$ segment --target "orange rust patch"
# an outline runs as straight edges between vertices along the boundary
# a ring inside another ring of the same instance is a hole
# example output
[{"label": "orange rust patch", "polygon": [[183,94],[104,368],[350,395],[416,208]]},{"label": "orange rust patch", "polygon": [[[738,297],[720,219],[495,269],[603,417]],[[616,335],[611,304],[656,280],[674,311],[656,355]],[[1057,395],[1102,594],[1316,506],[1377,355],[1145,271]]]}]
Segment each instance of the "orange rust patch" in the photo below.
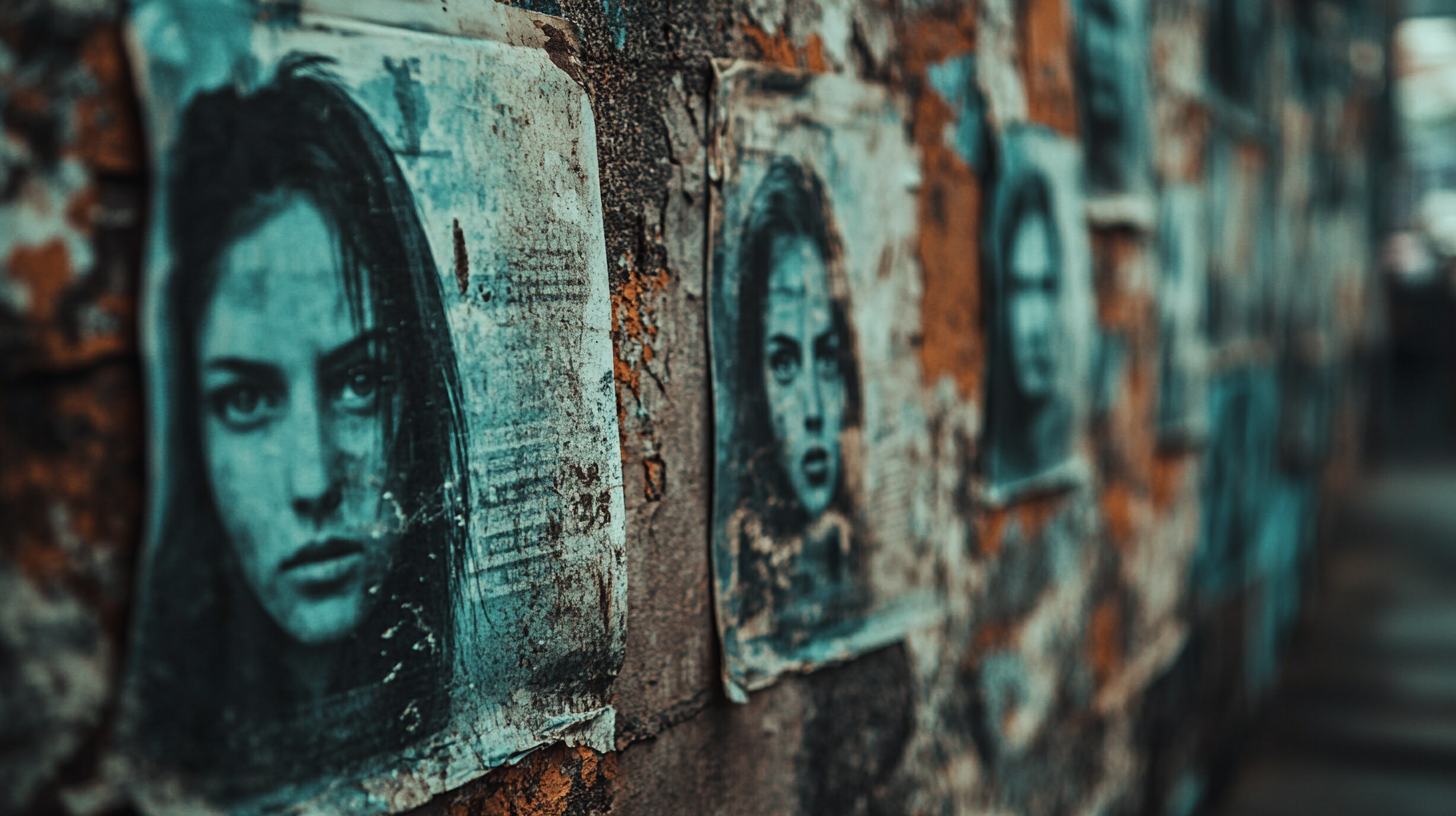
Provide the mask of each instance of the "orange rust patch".
[{"label": "orange rust patch", "polygon": [[1130,230],[1095,230],[1091,234],[1099,326],[1111,330],[1129,330],[1152,325],[1155,306],[1151,293],[1136,290],[1129,286],[1127,280],[1143,249],[1141,238]]},{"label": "orange rust patch", "polygon": [[1119,482],[1110,482],[1103,490],[1101,496],[1101,504],[1107,523],[1107,530],[1112,543],[1120,551],[1125,552],[1132,546],[1134,531],[1134,495],[1126,484]]},{"label": "orange rust patch", "polygon": [[1063,494],[1046,494],[1027,498],[1013,506],[989,509],[980,514],[977,520],[978,532],[977,540],[980,553],[987,557],[997,557],[1004,547],[1007,524],[1014,518],[1023,540],[1032,540],[1041,534],[1049,522],[1054,518],[1062,503]]},{"label": "orange rust patch", "polygon": [[771,34],[745,19],[741,22],[741,28],[745,35],[754,42],[761,54],[761,61],[786,70],[805,70],[815,73],[829,73],[831,67],[825,55],[823,42],[818,34],[812,33],[807,37],[805,45],[798,47],[786,33]]},{"label": "orange rust patch", "polygon": [[977,545],[981,555],[989,558],[993,558],[999,555],[1003,549],[1004,541],[1005,527],[1010,515],[1009,511],[1003,507],[983,512],[977,519],[978,525]]},{"label": "orange rust patch", "polygon": [[10,277],[21,284],[29,294],[29,311],[33,319],[39,322],[47,322],[54,316],[60,297],[72,281],[73,273],[70,255],[63,241],[58,238],[37,245],[23,245],[15,247],[5,260],[5,268]]},{"label": "orange rust patch", "polygon": [[927,75],[929,67],[951,57],[968,54],[974,49],[975,19],[973,10],[962,10],[955,18],[926,17],[902,31],[906,73],[921,79],[922,92],[916,97],[912,112],[912,137],[923,155],[924,179],[918,193],[919,226],[917,248],[924,275],[920,359],[928,384],[949,375],[962,399],[977,401],[985,356],[981,328],[980,256],[981,186],[972,168],[945,141],[944,132],[955,125],[957,112],[930,86]]},{"label": "orange rust patch", "polygon": [[1061,507],[1064,496],[1060,494],[1048,494],[1032,497],[1023,501],[1015,507],[1015,512],[1024,537],[1031,539],[1040,535],[1050,521],[1055,517],[1057,510]]},{"label": "orange rust patch", "polygon": [[995,620],[987,623],[976,630],[970,646],[960,659],[959,666],[963,671],[974,671],[984,656],[990,653],[1009,649],[1021,631],[1022,622],[1006,620]]},{"label": "orange rust patch", "polygon": [[1071,59],[1072,49],[1070,17],[1064,0],[1027,0],[1022,7],[1019,29],[1019,53],[1028,103],[1028,118],[1069,136],[1077,134],[1077,119]]},{"label": "orange rust patch", "polygon": [[138,118],[132,103],[132,83],[126,61],[119,27],[107,26],[99,29],[82,44],[80,53],[81,61],[100,85],[100,92],[80,98],[76,104],[76,134],[74,152],[95,171],[122,174],[140,173],[142,161],[142,143]]},{"label": "orange rust patch", "polygon": [[607,808],[610,800],[608,783],[617,776],[616,754],[600,754],[585,747],[569,747],[557,744],[532,754],[519,764],[495,770],[472,790],[460,796],[449,809],[450,816],[563,816],[568,812],[595,812]]},{"label": "orange rust patch", "polygon": [[[30,329],[30,345],[37,358],[49,366],[73,367],[105,355],[126,350],[131,342],[130,327],[136,315],[133,298],[119,294],[101,294],[90,298],[93,313],[110,317],[113,324],[103,331],[87,332],[84,327],[77,327],[71,315],[67,314],[67,295],[73,287],[82,283],[75,275],[70,254],[60,237],[39,244],[16,246],[4,260],[4,273],[23,288],[29,296],[27,321]],[[89,225],[96,193],[89,186],[76,195],[67,205],[67,218],[81,225]]]},{"label": "orange rust patch", "polygon": [[[638,400],[641,396],[641,375],[643,368],[655,357],[651,345],[659,333],[655,323],[654,302],[655,295],[667,287],[669,276],[665,269],[658,268],[645,275],[629,254],[624,259],[624,265],[627,269],[627,279],[611,294],[612,316],[612,332],[614,343],[614,377],[620,389],[625,388]],[[625,421],[625,408],[619,397],[619,421]]]},{"label": "orange rust patch", "polygon": [[1095,681],[1100,688],[1115,676],[1123,661],[1123,652],[1121,640],[1122,620],[1121,608],[1117,598],[1104,599],[1093,611],[1089,628],[1088,648],[1090,665]]},{"label": "orange rust patch", "polygon": [[39,586],[67,586],[98,611],[107,631],[119,635],[125,625],[124,589],[142,507],[140,400],[134,371],[112,365],[82,379],[49,386],[0,388],[0,463],[0,515],[6,519],[7,554],[22,574]]}]

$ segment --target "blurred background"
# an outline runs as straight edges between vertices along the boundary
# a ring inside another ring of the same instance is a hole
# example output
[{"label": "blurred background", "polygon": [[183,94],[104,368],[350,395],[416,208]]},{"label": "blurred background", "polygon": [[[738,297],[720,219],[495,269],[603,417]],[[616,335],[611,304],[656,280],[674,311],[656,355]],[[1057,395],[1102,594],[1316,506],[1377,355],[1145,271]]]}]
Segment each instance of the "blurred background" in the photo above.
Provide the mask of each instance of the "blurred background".
[{"label": "blurred background", "polygon": [[1229,764],[1228,781],[1208,805],[1217,814],[1447,814],[1456,812],[1456,2],[1412,0],[1391,6],[1388,55],[1389,79],[1384,118],[1374,143],[1377,169],[1372,215],[1380,242],[1378,271],[1385,343],[1374,357],[1362,465],[1349,494],[1329,510],[1304,616],[1295,632],[1279,683]]}]

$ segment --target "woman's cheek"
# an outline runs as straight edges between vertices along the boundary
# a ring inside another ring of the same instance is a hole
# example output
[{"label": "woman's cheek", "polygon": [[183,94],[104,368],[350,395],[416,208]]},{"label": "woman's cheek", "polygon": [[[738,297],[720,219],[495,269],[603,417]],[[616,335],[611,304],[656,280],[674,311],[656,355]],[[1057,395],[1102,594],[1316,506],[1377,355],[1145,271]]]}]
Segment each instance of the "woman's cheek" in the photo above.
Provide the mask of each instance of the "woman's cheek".
[{"label": "woman's cheek", "polygon": [[253,577],[263,572],[261,548],[265,548],[270,538],[266,533],[268,527],[284,523],[290,510],[282,494],[282,478],[268,478],[268,462],[273,446],[242,437],[215,423],[209,423],[207,438],[207,461],[214,502],[223,526],[246,573]]},{"label": "woman's cheek", "polygon": [[788,404],[791,396],[790,392],[771,378],[767,390],[767,398],[771,424],[775,441],[782,445],[787,442],[789,434]]}]

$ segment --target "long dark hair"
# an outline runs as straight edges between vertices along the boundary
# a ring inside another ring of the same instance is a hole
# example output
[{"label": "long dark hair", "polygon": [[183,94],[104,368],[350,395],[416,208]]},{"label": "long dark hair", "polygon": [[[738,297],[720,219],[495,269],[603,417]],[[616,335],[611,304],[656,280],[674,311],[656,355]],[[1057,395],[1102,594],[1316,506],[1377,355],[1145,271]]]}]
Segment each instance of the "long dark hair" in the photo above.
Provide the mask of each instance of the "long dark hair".
[{"label": "long dark hair", "polygon": [[1044,217],[1051,254],[1055,261],[1058,277],[1064,275],[1062,245],[1050,184],[1041,172],[1025,172],[1008,179],[1009,187],[1000,206],[991,209],[992,224],[987,299],[991,344],[989,375],[987,433],[989,456],[993,459],[987,469],[994,481],[1035,475],[1039,469],[1038,454],[1028,432],[1027,423],[1046,407],[1047,400],[1034,398],[1024,393],[1014,370],[1010,316],[1011,256],[1017,231],[1027,218],[1037,215]]},{"label": "long dark hair", "polygon": [[[844,411],[841,430],[859,425],[859,374],[855,356],[855,343],[843,286],[842,253],[823,185],[813,171],[789,159],[778,159],[764,176],[748,206],[738,258],[738,322],[734,345],[737,350],[737,416],[734,438],[734,463],[738,478],[737,499],[731,507],[752,510],[770,539],[783,539],[803,532],[811,519],[779,460],[779,439],[775,439],[763,371],[764,316],[775,257],[775,243],[788,238],[808,239],[823,259],[830,298],[830,320],[839,336],[839,368],[844,384]],[[741,583],[737,615],[741,622],[760,612],[774,596],[786,595],[774,603],[781,616],[785,600],[807,600],[825,588],[805,581],[805,576],[797,576],[791,589],[782,590],[760,553],[745,549],[738,553],[737,572]],[[840,466],[829,507],[847,515],[852,508],[844,483],[844,442],[840,444]],[[828,577],[842,580],[854,572],[853,553],[849,562],[840,561],[838,545],[826,554]],[[775,636],[789,642],[802,633],[790,626]],[[849,596],[820,604],[820,612],[850,601]]]},{"label": "long dark hair", "polygon": [[[808,239],[821,254],[829,280],[831,321],[840,338],[840,370],[845,384],[846,402],[842,427],[849,428],[859,425],[860,400],[855,345],[842,286],[833,285],[840,279],[841,246],[833,230],[827,196],[817,175],[791,159],[776,159],[755,191],[744,226],[738,261],[738,359],[737,462],[744,476],[742,501],[752,502],[770,533],[786,533],[802,529],[808,517],[779,462],[764,380],[763,335],[768,288],[773,267],[775,242],[788,238]],[[843,453],[832,507],[845,508]]]},{"label": "long dark hair", "polygon": [[[469,491],[460,380],[444,307],[441,282],[411,193],[391,151],[367,114],[326,70],[327,59],[293,54],[281,63],[272,81],[249,93],[228,86],[196,96],[183,112],[166,182],[166,221],[172,264],[164,296],[165,324],[174,331],[161,348],[168,357],[169,446],[163,467],[161,516],[139,628],[138,662],[141,747],[156,758],[195,774],[225,769],[230,786],[242,792],[289,777],[346,766],[421,740],[441,728],[448,714],[453,638],[452,572],[462,560]],[[284,195],[303,196],[320,211],[336,237],[345,291],[357,320],[367,314],[384,333],[382,357],[390,399],[381,399],[382,427],[398,429],[387,440],[388,486],[406,520],[395,559],[374,608],[341,649],[340,682],[321,704],[311,704],[288,682],[276,656],[288,635],[268,616],[242,578],[210,490],[202,444],[196,350],[199,322],[217,287],[219,260],[228,247],[276,212],[276,202]]]}]

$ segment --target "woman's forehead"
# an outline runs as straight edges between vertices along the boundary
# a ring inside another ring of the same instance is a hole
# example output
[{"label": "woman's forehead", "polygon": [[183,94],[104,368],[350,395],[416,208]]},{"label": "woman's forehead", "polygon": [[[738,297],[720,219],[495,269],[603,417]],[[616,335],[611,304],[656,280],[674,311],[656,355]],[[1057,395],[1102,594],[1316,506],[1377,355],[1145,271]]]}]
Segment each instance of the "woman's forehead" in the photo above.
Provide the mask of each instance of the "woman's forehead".
[{"label": "woman's forehead", "polygon": [[368,324],[368,309],[356,308],[348,290],[335,234],[315,205],[307,199],[297,196],[227,247],[219,260],[217,287],[205,313],[204,328],[227,329],[239,342],[254,334],[259,342],[268,334],[307,343],[346,340]]}]

